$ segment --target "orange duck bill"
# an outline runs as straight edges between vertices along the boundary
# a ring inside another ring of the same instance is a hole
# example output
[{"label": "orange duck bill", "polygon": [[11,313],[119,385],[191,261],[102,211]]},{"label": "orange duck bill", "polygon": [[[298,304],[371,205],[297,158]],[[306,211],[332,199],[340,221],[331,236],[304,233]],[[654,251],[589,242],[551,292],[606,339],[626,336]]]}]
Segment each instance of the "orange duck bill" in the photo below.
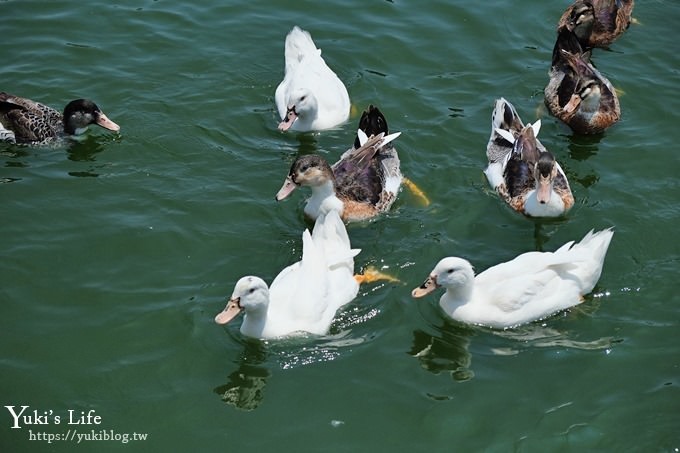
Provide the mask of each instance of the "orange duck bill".
[{"label": "orange duck bill", "polygon": [[106,129],[116,132],[120,130],[120,126],[108,118],[105,114],[100,112],[98,115],[96,120],[96,124]]},{"label": "orange duck bill", "polygon": [[276,201],[280,201],[286,198],[297,188],[297,184],[293,180],[291,176],[287,176],[284,183],[276,195]]},{"label": "orange duck bill", "polygon": [[228,301],[226,306],[223,311],[216,315],[214,319],[217,324],[226,324],[238,315],[242,309],[240,305],[240,298],[233,298]]},{"label": "orange duck bill", "polygon": [[436,289],[440,286],[437,282],[436,277],[431,275],[422,285],[414,289],[411,294],[413,298],[420,298],[430,293]]}]

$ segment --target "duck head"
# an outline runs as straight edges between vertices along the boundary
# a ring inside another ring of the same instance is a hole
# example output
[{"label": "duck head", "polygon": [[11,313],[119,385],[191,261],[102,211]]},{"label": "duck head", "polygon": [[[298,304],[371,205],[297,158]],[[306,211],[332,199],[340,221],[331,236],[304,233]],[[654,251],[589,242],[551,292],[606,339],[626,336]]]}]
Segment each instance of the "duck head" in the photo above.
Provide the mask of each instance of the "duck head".
[{"label": "duck head", "polygon": [[310,186],[312,189],[326,185],[329,183],[334,184],[334,176],[331,168],[327,162],[319,156],[315,155],[305,155],[299,157],[293,162],[288,175],[281,188],[276,195],[276,200],[281,201],[287,197],[299,186]]},{"label": "duck head", "polygon": [[93,101],[85,99],[76,99],[65,106],[63,114],[64,131],[71,135],[83,133],[90,124],[96,124],[104,128],[115,132],[120,130],[120,126],[109,119]]},{"label": "duck head", "polygon": [[256,316],[259,315],[265,316],[269,302],[269,290],[267,285],[262,279],[252,276],[247,276],[240,279],[236,284],[233,292],[224,310],[215,316],[215,322],[218,324],[226,324],[238,315],[241,311],[245,311],[246,315]]},{"label": "duck head", "polygon": [[576,35],[580,42],[588,42],[589,39],[596,21],[595,10],[591,1],[578,0],[572,7],[570,14],[566,21],[565,25],[567,29]]},{"label": "duck head", "polygon": [[290,129],[296,121],[312,122],[316,117],[318,108],[316,98],[312,92],[306,88],[299,88],[291,92],[286,104],[287,108],[286,114],[278,126],[279,131],[286,131]]},{"label": "duck head", "polygon": [[553,191],[553,184],[558,173],[557,166],[553,155],[550,152],[546,151],[541,153],[537,162],[534,168],[534,176],[536,183],[536,193],[537,199],[540,204],[546,204],[550,202],[551,195]]},{"label": "duck head", "polygon": [[602,93],[600,85],[598,80],[590,77],[582,77],[577,82],[575,91],[571,96],[568,102],[564,105],[563,110],[567,113],[572,113],[580,109],[582,112],[593,112],[598,110]]},{"label": "duck head", "polygon": [[463,292],[464,296],[468,296],[472,289],[474,281],[474,271],[472,266],[467,260],[456,257],[448,257],[439,261],[424,283],[412,291],[412,297],[417,298],[423,297],[438,288],[443,287],[452,292]]}]

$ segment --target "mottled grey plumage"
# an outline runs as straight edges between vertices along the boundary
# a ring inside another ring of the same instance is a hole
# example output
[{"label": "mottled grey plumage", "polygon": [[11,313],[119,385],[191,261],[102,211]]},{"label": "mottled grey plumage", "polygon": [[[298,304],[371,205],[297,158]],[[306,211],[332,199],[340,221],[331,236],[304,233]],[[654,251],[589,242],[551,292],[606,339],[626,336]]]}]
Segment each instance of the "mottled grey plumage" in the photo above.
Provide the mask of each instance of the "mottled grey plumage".
[{"label": "mottled grey plumage", "polygon": [[110,130],[119,131],[119,126],[107,118],[95,103],[89,100],[81,99],[71,101],[65,108],[63,114],[52,108],[41,103],[29,99],[0,92],[0,136],[0,140],[23,144],[40,145],[52,142],[66,135],[73,135],[81,132],[90,124],[97,124]]}]

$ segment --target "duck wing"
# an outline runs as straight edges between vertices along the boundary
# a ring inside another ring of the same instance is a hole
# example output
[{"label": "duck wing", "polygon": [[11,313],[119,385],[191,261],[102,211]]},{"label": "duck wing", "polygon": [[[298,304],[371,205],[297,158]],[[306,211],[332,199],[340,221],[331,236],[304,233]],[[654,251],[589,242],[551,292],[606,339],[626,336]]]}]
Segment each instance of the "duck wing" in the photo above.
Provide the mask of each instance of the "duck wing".
[{"label": "duck wing", "polygon": [[357,249],[352,249],[348,235],[344,224],[337,211],[331,211],[327,214],[319,217],[315,224],[312,236],[314,242],[322,252],[326,265],[329,291],[326,298],[327,302],[322,319],[329,325],[338,309],[355,298],[358,291],[359,285],[353,276],[354,272],[354,257],[361,251]]},{"label": "duck wing", "polygon": [[24,98],[8,94],[4,92],[0,92],[0,121],[5,128],[14,132],[16,141],[25,143],[34,142],[40,142],[57,135],[62,132],[63,125],[63,119],[61,113],[52,108],[40,103]]},{"label": "duck wing", "polygon": [[276,319],[278,323],[286,325],[288,331],[303,331],[318,334],[325,333],[320,331],[318,324],[324,314],[328,290],[327,271],[322,253],[315,245],[309,231],[305,230],[302,235],[303,243],[303,252],[301,260],[287,267],[279,273],[270,286],[270,302],[268,318]]},{"label": "duck wing", "polygon": [[507,135],[499,131],[506,131],[513,137],[517,135],[523,129],[524,125],[513,105],[504,98],[498,98],[495,103],[494,110],[492,114],[492,125],[491,134],[487,146],[487,156],[489,163],[495,163],[503,161],[508,153],[512,151],[514,140],[511,141]]},{"label": "duck wing", "polygon": [[[384,133],[369,137],[358,149],[351,149],[344,153],[340,160],[333,165],[332,169],[336,179],[336,191],[339,196],[356,201],[369,203],[377,206],[381,200],[382,192],[386,187],[385,180],[390,177],[390,190],[396,183],[397,189],[401,182],[400,164],[396,151],[390,142],[397,138],[401,132],[385,136]],[[358,134],[364,133],[359,130]]]},{"label": "duck wing", "polygon": [[591,230],[580,242],[569,241],[554,252],[527,252],[510,261],[491,267],[475,277],[475,288],[480,288],[480,294],[495,307],[512,317],[512,323],[517,324],[535,319],[539,319],[579,303],[582,296],[592,291],[600,276],[605,256],[613,234],[610,228],[596,233]]}]

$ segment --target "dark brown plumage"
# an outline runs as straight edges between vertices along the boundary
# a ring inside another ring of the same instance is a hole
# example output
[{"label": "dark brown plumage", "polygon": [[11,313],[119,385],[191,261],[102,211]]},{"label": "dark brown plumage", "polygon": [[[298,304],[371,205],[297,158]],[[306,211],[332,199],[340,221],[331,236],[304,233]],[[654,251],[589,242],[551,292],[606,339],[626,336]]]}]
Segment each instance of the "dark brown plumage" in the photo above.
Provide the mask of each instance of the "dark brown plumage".
[{"label": "dark brown plumage", "polygon": [[558,35],[553,52],[553,59],[549,74],[550,80],[544,90],[545,103],[552,114],[564,122],[575,132],[581,134],[596,134],[601,133],[620,119],[620,107],[617,94],[608,79],[601,74],[593,65],[590,60],[590,51],[583,52],[575,34],[566,29],[562,29]]},{"label": "dark brown plumage", "polygon": [[630,26],[634,0],[577,0],[564,12],[558,23],[558,32],[564,29],[574,32],[584,50],[595,47],[608,47]]}]

